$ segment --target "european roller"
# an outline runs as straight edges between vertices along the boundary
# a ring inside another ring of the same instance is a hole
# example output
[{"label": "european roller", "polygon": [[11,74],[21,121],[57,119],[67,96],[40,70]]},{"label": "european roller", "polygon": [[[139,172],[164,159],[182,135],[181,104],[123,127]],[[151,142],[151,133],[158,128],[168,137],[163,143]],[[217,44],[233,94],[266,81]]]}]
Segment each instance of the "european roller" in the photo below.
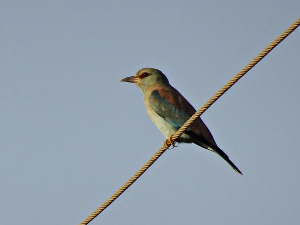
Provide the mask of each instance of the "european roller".
[{"label": "european roller", "polygon": [[[166,76],[159,70],[152,68],[143,68],[137,72],[134,76],[126,77],[120,81],[135,83],[142,91],[144,101],[148,115],[153,122],[168,140],[196,111],[194,108],[175,88],[171,86]],[[242,173],[229,158],[226,153],[221,150],[217,145],[211,133],[200,117],[199,116],[191,125],[176,141],[180,143],[193,143],[206,149],[216,153],[220,156],[237,172],[241,174]]]}]

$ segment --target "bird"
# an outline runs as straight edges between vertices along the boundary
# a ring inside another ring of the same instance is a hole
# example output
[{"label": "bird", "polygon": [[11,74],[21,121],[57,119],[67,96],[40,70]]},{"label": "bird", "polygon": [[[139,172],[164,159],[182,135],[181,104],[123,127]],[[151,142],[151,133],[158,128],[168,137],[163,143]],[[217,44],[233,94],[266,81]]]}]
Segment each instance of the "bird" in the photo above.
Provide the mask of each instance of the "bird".
[{"label": "bird", "polygon": [[[196,111],[194,107],[169,83],[168,79],[160,70],[153,68],[141,68],[135,75],[124,78],[120,81],[125,82],[133,83],[139,87],[143,94],[143,98],[146,109],[149,116],[152,121],[156,126],[171,143],[174,148],[174,144],[170,138]],[[229,158],[227,154],[217,145],[210,131],[199,116],[190,126],[176,141],[179,143],[193,143],[203,148],[218,154],[221,157],[238,173],[242,175],[242,173]]]}]

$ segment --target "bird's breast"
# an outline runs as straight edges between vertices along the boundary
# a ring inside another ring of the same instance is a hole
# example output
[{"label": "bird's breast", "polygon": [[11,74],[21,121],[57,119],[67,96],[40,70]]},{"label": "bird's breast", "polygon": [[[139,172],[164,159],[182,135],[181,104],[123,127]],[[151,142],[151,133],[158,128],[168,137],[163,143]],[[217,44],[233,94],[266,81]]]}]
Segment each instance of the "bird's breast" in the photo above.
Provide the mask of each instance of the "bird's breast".
[{"label": "bird's breast", "polygon": [[[156,126],[163,134],[165,137],[169,137],[170,135],[175,133],[178,130],[175,128],[162,117],[155,112],[151,106],[148,100],[146,99],[144,99],[144,101],[148,115],[152,121]],[[147,98],[146,94],[144,97],[145,98]]]}]

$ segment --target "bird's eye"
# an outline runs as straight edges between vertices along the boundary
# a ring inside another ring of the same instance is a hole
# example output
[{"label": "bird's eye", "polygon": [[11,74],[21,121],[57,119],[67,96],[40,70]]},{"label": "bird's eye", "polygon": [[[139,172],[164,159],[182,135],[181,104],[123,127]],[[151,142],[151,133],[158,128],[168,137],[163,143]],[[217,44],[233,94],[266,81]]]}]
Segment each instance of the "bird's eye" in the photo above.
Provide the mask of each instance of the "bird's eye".
[{"label": "bird's eye", "polygon": [[151,73],[145,72],[143,73],[138,77],[143,78],[144,78],[152,74],[149,74]]}]

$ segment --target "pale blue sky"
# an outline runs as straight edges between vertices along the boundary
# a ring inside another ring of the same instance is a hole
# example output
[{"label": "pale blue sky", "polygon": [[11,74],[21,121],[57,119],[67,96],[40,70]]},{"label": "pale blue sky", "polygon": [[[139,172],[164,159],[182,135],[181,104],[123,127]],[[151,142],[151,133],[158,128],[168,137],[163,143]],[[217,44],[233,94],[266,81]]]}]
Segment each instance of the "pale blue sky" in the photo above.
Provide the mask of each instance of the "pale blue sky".
[{"label": "pale blue sky", "polygon": [[[12,225],[53,224],[62,225],[77,224],[83,220],[134,174],[163,143],[164,137],[150,121],[143,106],[141,91],[133,85],[119,82],[124,77],[132,75],[142,67],[154,67],[163,71],[171,82],[197,109],[269,43],[280,34],[300,16],[300,4],[299,0],[275,1],[260,0],[248,1],[90,1],[27,1],[1,0],[0,5],[0,100],[1,104],[0,117],[0,200],[0,224]],[[180,145],[176,149],[168,151],[129,189],[91,224],[128,225],[169,224],[268,225],[297,224],[300,220],[300,163],[299,137],[300,93],[300,30],[298,29],[241,80],[203,115],[203,119],[213,134],[218,144],[243,172],[244,176],[237,175],[220,157],[194,145]]]}]

